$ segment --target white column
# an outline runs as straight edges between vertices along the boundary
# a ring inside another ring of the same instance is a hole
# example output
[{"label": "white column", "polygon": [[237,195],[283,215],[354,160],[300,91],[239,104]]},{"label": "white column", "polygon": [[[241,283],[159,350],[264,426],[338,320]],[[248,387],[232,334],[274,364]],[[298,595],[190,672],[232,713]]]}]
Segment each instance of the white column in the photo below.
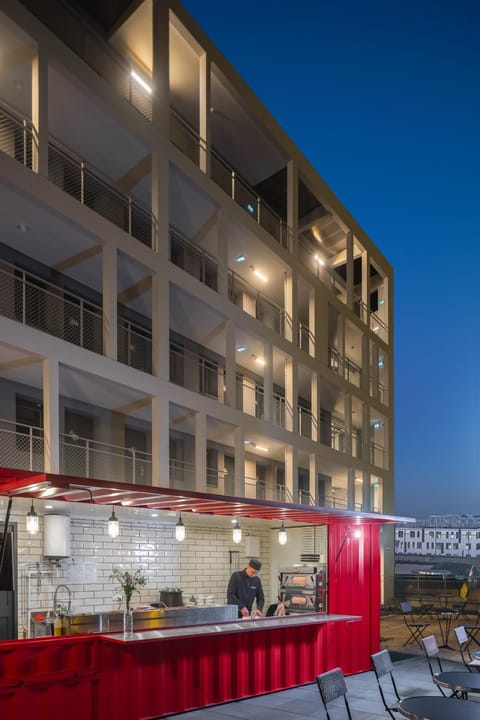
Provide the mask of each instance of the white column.
[{"label": "white column", "polygon": [[363,451],[362,455],[364,460],[369,464],[371,464],[371,451],[370,446],[371,438],[370,415],[370,409],[368,404],[364,403],[362,413],[362,427]]},{"label": "white column", "polygon": [[292,416],[286,411],[286,429],[298,434],[298,402],[297,379],[297,369],[295,360],[290,358],[285,361],[285,397],[287,405],[292,409]]},{"label": "white column", "polygon": [[164,395],[153,397],[151,401],[152,431],[151,443],[152,449],[152,486],[170,487],[169,458],[169,401]]},{"label": "white column", "polygon": [[355,474],[354,469],[349,467],[347,470],[347,506],[349,510],[355,510]]},{"label": "white column", "polygon": [[157,377],[168,382],[169,380],[169,322],[169,291],[168,268],[165,264],[152,278],[152,373]]},{"label": "white column", "polygon": [[320,441],[320,418],[319,389],[319,379],[317,373],[312,373],[311,378],[311,384],[310,395],[312,418],[312,441]]},{"label": "white column", "polygon": [[264,420],[268,422],[272,422],[273,412],[273,347],[271,343],[265,342],[263,348],[263,355],[265,363],[263,370],[264,384]]},{"label": "white column", "polygon": [[361,341],[361,362],[362,366],[361,371],[360,386],[363,391],[369,395],[370,393],[370,363],[369,340],[368,336],[363,333]]},{"label": "white column", "polygon": [[234,494],[239,497],[243,497],[245,493],[245,456],[244,433],[243,428],[236,427],[234,431],[234,441],[235,445],[234,450]]},{"label": "white column", "polygon": [[207,439],[207,426],[206,415],[202,412],[197,412],[195,415],[195,490],[198,491],[205,492],[207,487],[206,482],[206,461]]},{"label": "white column", "polygon": [[315,453],[311,453],[309,457],[309,491],[312,498],[316,506],[318,503],[317,479],[318,469],[318,457]]},{"label": "white column", "polygon": [[347,305],[349,309],[353,309],[354,281],[354,263],[353,240],[353,233],[348,231],[346,238],[346,276],[347,298]]},{"label": "white column", "polygon": [[217,289],[220,296],[226,300],[228,299],[228,217],[227,213],[224,209],[220,209],[217,213],[217,223],[216,227],[217,231]]},{"label": "white column", "polygon": [[296,257],[298,256],[298,169],[294,160],[289,160],[287,164],[287,223],[292,231],[292,236],[289,240],[288,250]]},{"label": "white column", "polygon": [[298,503],[298,458],[297,449],[291,445],[286,445],[285,450],[285,482],[287,488],[290,492],[294,503]]},{"label": "white column", "polygon": [[117,273],[117,249],[108,243],[102,250],[102,292],[103,314],[103,352],[104,356],[114,360],[118,359],[117,358],[118,314],[117,305],[118,292]]},{"label": "white column", "polygon": [[211,94],[210,71],[210,61],[205,51],[199,58],[199,125],[201,142],[199,162],[200,169],[209,176],[210,172],[211,127],[211,123],[210,119],[211,115]]},{"label": "white column", "polygon": [[44,177],[48,178],[48,68],[48,59],[45,52],[41,46],[37,48],[37,53],[32,62],[32,123],[35,130],[36,138],[33,143],[33,155],[32,160],[33,166],[33,170]]},{"label": "white column", "polygon": [[225,324],[225,404],[231,407],[235,407],[236,403],[236,355],[235,332],[235,322],[232,320],[227,320]]},{"label": "white column", "polygon": [[[309,326],[310,334],[308,342],[308,352],[311,357],[316,357],[316,344],[319,340],[316,333],[317,310],[316,307],[316,294],[314,288],[310,288],[309,293],[309,318],[308,322]],[[327,324],[326,318],[324,319],[325,326]]]},{"label": "white column", "polygon": [[298,314],[296,297],[297,299],[297,281],[296,277],[290,269],[285,275],[284,284],[284,307],[291,320],[291,326],[289,322],[285,321],[284,326],[284,337],[298,346]]},{"label": "white column", "polygon": [[352,397],[348,392],[344,396],[344,421],[345,429],[346,445],[345,452],[351,456],[352,452]]},{"label": "white column", "polygon": [[362,493],[362,510],[366,512],[371,511],[371,482],[370,473],[366,472],[363,472]]},{"label": "white column", "polygon": [[364,306],[364,311],[367,317],[363,318],[366,324],[370,325],[369,316],[370,318],[370,257],[367,251],[362,251],[362,302]]},{"label": "white column", "polygon": [[43,412],[44,434],[44,464],[45,472],[50,473],[60,473],[59,438],[59,364],[56,359],[46,358],[43,362]]},{"label": "white column", "polygon": [[153,87],[152,100],[152,126],[156,130],[158,141],[157,149],[152,152],[152,177],[151,181],[152,205],[152,212],[154,217],[153,246],[163,257],[167,258],[169,254],[169,166],[168,159],[170,112],[169,67],[169,5],[162,0],[153,0],[152,7],[152,52],[153,72],[152,83]]}]

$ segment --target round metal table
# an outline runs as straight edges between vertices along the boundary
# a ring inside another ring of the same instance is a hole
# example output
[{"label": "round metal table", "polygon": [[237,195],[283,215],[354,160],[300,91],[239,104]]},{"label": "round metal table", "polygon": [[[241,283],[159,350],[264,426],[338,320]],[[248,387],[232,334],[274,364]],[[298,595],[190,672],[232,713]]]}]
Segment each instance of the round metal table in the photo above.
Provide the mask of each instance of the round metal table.
[{"label": "round metal table", "polygon": [[417,696],[404,699],[399,702],[398,707],[400,713],[411,720],[480,720],[480,703],[471,701],[452,698],[447,698],[436,696]]},{"label": "round metal table", "polygon": [[450,689],[456,693],[480,693],[480,673],[471,673],[467,671],[449,671],[447,672],[441,672],[433,676],[433,681],[436,685]]}]

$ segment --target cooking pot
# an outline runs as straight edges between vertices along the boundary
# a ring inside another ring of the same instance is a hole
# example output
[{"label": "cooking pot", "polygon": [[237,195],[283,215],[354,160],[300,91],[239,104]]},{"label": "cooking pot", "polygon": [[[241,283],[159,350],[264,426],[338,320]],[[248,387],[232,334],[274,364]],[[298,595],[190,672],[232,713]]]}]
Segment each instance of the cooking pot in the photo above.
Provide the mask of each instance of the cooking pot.
[{"label": "cooking pot", "polygon": [[160,603],[162,603],[168,607],[175,607],[183,605],[182,592],[179,588],[166,588],[160,591]]}]

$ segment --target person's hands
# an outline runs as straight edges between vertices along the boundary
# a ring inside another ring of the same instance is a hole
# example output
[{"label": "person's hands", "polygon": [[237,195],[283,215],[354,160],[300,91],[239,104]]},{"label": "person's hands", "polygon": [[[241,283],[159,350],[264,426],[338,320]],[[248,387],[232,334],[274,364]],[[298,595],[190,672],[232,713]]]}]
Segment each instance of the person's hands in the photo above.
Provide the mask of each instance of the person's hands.
[{"label": "person's hands", "polygon": [[260,610],[258,608],[256,611],[256,615],[261,617],[262,616],[265,614]]},{"label": "person's hands", "polygon": [[247,608],[245,607],[241,609],[241,613],[243,617],[248,617],[250,614]]}]

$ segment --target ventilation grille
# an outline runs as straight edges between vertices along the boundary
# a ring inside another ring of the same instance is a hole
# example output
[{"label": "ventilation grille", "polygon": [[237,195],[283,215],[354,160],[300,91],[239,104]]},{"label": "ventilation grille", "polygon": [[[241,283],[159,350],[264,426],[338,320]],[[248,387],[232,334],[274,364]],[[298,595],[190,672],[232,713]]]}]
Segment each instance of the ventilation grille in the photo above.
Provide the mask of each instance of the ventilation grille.
[{"label": "ventilation grille", "polygon": [[317,526],[303,528],[303,533],[302,552],[300,556],[300,562],[307,564],[319,563],[322,559],[323,564],[326,560],[327,548],[327,530],[326,526],[319,527]]}]

